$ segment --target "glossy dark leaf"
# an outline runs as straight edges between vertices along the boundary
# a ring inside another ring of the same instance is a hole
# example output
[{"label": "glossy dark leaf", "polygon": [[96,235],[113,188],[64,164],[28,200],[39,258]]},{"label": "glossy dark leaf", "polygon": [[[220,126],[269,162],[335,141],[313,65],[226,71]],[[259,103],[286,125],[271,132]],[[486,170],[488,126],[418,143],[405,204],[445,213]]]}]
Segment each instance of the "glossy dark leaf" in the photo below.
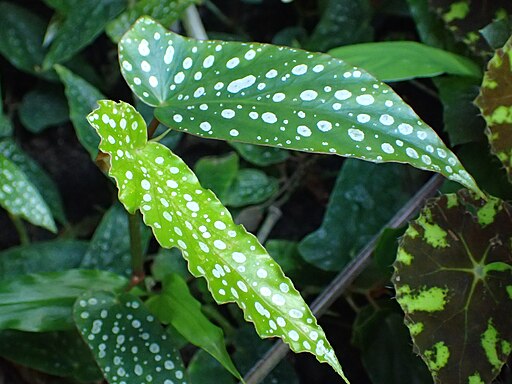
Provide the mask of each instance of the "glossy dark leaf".
[{"label": "glossy dark leaf", "polygon": [[283,162],[289,157],[290,152],[283,149],[265,146],[261,146],[250,144],[234,142],[230,142],[230,145],[235,148],[239,155],[245,160],[255,165],[263,167]]},{"label": "glossy dark leaf", "polygon": [[479,31],[485,39],[491,48],[496,49],[501,48],[512,34],[512,15],[507,16],[493,21]]},{"label": "glossy dark leaf", "polygon": [[512,61],[511,57],[512,51],[512,36],[502,49],[497,50],[494,56],[490,61],[481,86],[481,92],[475,101],[480,109],[489,129],[486,132],[488,138],[493,152],[499,159],[507,171],[510,180],[512,181],[512,100],[509,98],[512,91]]},{"label": "glossy dark leaf", "polygon": [[203,157],[196,162],[194,169],[194,171],[203,187],[210,189],[222,200],[235,180],[239,170],[239,159],[236,153],[231,153],[221,156],[211,156]]},{"label": "glossy dark leaf", "polygon": [[176,273],[184,279],[192,277],[188,270],[186,260],[182,256],[180,250],[177,248],[166,249],[162,248],[153,256],[154,260],[151,266],[152,277],[156,280],[162,282],[168,274]]},{"label": "glossy dark leaf", "polygon": [[146,303],[148,307],[158,318],[162,322],[166,324],[170,324],[190,342],[206,351],[219,361],[232,375],[239,379],[242,378],[233,363],[227,351],[224,339],[224,334],[222,329],[213,324],[201,311],[201,303],[191,294],[185,281],[178,274],[171,274],[166,277],[163,282],[163,290],[159,295],[151,297]]},{"label": "glossy dark leaf", "polygon": [[0,356],[17,364],[56,376],[65,377],[86,383],[98,382],[102,377],[90,351],[82,339],[76,331],[64,331],[39,333],[4,330],[0,332]]},{"label": "glossy dark leaf", "polygon": [[487,201],[473,198],[466,189],[456,194],[444,195],[428,202],[418,218],[409,225],[398,250],[393,280],[396,290],[396,297],[405,313],[405,318],[416,348],[431,372],[436,383],[490,383],[500,371],[512,349],[512,331],[510,327],[510,314],[512,307],[512,207],[497,198],[489,197]]},{"label": "glossy dark leaf", "polygon": [[330,56],[270,45],[211,41],[199,41],[188,39],[168,31],[150,18],[141,18],[119,43],[119,56],[122,73],[134,93],[146,103],[155,107],[155,115],[160,121],[173,128],[205,137],[361,158],[373,162],[405,162],[421,169],[436,171],[478,192],[474,181],[440,139],[390,88],[362,70]]},{"label": "glossy dark leaf", "polygon": [[304,259],[319,268],[334,271],[341,270],[357,253],[387,222],[414,192],[415,176],[406,167],[395,164],[389,164],[377,165],[357,160],[350,159],[345,162],[330,196],[329,204],[322,224],[319,229],[305,237],[299,244],[299,250]]},{"label": "glossy dark leaf", "polygon": [[125,286],[127,282],[125,278],[108,272],[81,270],[66,270],[68,271],[33,274],[14,277],[0,282],[0,330],[9,329],[34,332],[41,332],[72,329],[73,323],[71,314],[73,304],[78,296],[93,287],[98,289],[119,290]]},{"label": "glossy dark leaf", "polygon": [[191,383],[212,384],[234,384],[235,380],[231,374],[216,360],[206,352],[202,350],[198,350],[192,358],[187,368]]},{"label": "glossy dark leaf", "polygon": [[276,179],[267,175],[262,171],[255,169],[240,169],[233,182],[225,194],[220,198],[226,206],[239,207],[261,203],[268,199],[278,191],[278,183]]},{"label": "glossy dark leaf", "polygon": [[179,351],[175,347],[172,341],[155,318],[135,296],[128,294],[122,294],[118,296],[110,292],[95,291],[84,294],[76,302],[73,315],[78,329],[91,350],[106,380],[111,384],[138,384],[142,383],[185,384],[187,379]]}]

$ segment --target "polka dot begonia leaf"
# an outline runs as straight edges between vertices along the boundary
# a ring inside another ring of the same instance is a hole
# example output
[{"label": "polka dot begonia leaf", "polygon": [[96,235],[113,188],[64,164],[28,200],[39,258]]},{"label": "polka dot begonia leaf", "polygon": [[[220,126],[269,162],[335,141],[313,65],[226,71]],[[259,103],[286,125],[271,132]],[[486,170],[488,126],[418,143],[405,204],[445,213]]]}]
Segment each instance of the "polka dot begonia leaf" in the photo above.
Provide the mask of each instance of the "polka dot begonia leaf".
[{"label": "polka dot begonia leaf", "polygon": [[56,227],[50,209],[36,188],[21,169],[8,159],[0,154],[0,205],[14,216],[18,216],[25,219],[35,225],[48,229],[49,231],[56,232]]},{"label": "polka dot begonia leaf", "polygon": [[78,329],[85,341],[89,345],[104,376],[109,384],[131,384],[150,383],[173,384],[186,384],[187,380],[185,370],[179,352],[158,321],[135,296],[128,294],[115,295],[109,292],[93,291],[85,294],[76,301],[74,308],[74,318]]},{"label": "polka dot begonia leaf", "polygon": [[467,190],[462,190],[457,194],[448,194],[429,201],[417,220],[410,224],[401,241],[397,254],[393,279],[397,300],[405,313],[405,319],[417,351],[427,365],[436,383],[463,383],[478,384],[491,383],[498,374],[512,350],[512,330],[510,326],[510,314],[512,310],[512,206],[492,196],[486,200],[474,198]]},{"label": "polka dot begonia leaf", "polygon": [[280,337],[296,352],[308,352],[314,354],[319,361],[328,363],[345,379],[342,370],[332,348],[307,305],[290,281],[253,235],[248,233],[241,225],[235,225],[229,212],[210,190],[203,189],[194,174],[181,159],[164,146],[156,142],[147,142],[146,126],[140,114],[129,104],[109,101],[99,101],[99,108],[88,114],[88,120],[101,137],[100,150],[110,155],[111,165],[109,173],[116,181],[119,191],[119,199],[131,214],[140,208],[145,223],[150,226],[160,245],[165,248],[178,247],[188,262],[192,275],[205,277],[214,299],[219,303],[235,302],[243,309],[246,320],[253,322],[260,337]]},{"label": "polka dot begonia leaf", "polygon": [[123,76],[135,94],[146,103],[155,107],[155,115],[158,120],[172,128],[205,137],[358,158],[375,162],[387,161],[408,163],[418,168],[437,172],[479,193],[478,187],[456,157],[439,138],[392,89],[363,70],[327,55],[265,44],[192,40],[170,32],[150,18],[143,17],[125,34],[119,44],[119,59]]}]

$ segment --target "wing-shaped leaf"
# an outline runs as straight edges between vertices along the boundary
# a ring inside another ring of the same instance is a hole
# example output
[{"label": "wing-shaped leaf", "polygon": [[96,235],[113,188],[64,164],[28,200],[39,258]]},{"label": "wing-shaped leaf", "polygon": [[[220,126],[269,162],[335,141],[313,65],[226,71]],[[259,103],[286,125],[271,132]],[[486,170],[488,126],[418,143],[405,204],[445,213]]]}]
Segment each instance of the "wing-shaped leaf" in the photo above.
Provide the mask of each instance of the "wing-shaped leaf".
[{"label": "wing-shaped leaf", "polygon": [[490,383],[499,372],[512,349],[512,330],[510,326],[510,314],[512,310],[512,207],[496,198],[489,197],[487,201],[475,199],[463,190],[457,194],[449,194],[430,201],[422,211],[419,218],[410,224],[401,242],[397,255],[393,280],[398,301],[405,313],[406,322],[418,351],[430,370],[436,383]]},{"label": "wing-shaped leaf", "polygon": [[512,101],[509,96],[512,92],[512,61],[511,57],[512,53],[512,38],[510,38],[502,49],[497,50],[495,54],[489,63],[480,90],[480,94],[475,101],[480,109],[488,127],[487,134],[492,150],[502,163],[507,171],[510,180],[512,180]]},{"label": "wing-shaped leaf", "polygon": [[91,110],[97,106],[96,101],[105,97],[94,87],[81,78],[62,66],[56,65],[55,68],[61,80],[65,86],[65,90],[68,101],[70,113],[70,117],[76,132],[78,138],[83,147],[88,151],[92,159],[95,160],[98,153],[98,148],[99,140],[94,131],[86,121],[85,117]]},{"label": "wing-shaped leaf", "polygon": [[72,240],[56,240],[47,242],[39,242],[11,248],[0,252],[0,281],[12,277],[26,274],[47,272],[62,271],[79,267],[81,261],[88,247],[88,243],[84,241]]},{"label": "wing-shaped leaf", "polygon": [[[320,228],[306,236],[299,244],[299,250],[304,259],[319,268],[326,270],[342,270],[346,265],[387,222],[415,191],[414,186],[414,180],[406,167],[395,164],[388,164],[378,165],[351,159],[346,161],[338,176],[334,189],[331,195],[325,216]],[[394,193],[382,193],[392,189]]]},{"label": "wing-shaped leaf", "polygon": [[138,18],[144,15],[148,15],[157,20],[164,25],[171,26],[174,22],[178,21],[185,9],[191,5],[199,2],[199,0],[169,0],[165,1],[159,0],[140,0],[134,3],[125,11],[115,19],[108,23],[106,30],[109,37],[116,43],[121,39],[123,35]]},{"label": "wing-shaped leaf", "polygon": [[45,228],[56,233],[56,227],[49,208],[35,187],[24,172],[16,165],[0,153],[0,205],[14,216],[19,216],[34,224]]},{"label": "wing-shaped leaf", "polygon": [[429,126],[425,124],[403,100],[388,87],[364,71],[332,57],[289,48],[269,45],[213,41],[197,41],[169,32],[150,18],[141,18],[119,43],[119,58],[123,75],[135,94],[148,104],[155,106],[155,116],[168,126],[200,136],[359,158],[374,162],[391,161],[408,163],[421,169],[439,172],[473,190],[478,191],[473,179],[464,169],[456,157]]},{"label": "wing-shaped leaf", "polygon": [[181,249],[184,257],[188,260],[191,273],[197,277],[202,276],[206,278],[213,297],[218,303],[236,302],[244,311],[246,319],[253,322],[261,337],[280,337],[289,344],[295,352],[312,352],[320,361],[329,363],[339,374],[343,374],[333,350],[311,312],[297,291],[253,235],[247,233],[243,227],[234,224],[230,214],[221,204],[212,192],[201,187],[196,177],[183,161],[161,144],[147,141],[145,124],[139,113],[128,104],[100,101],[100,106],[87,117],[101,137],[100,150],[111,155],[111,167],[109,174],[114,177],[119,189],[119,198],[129,212],[141,210],[145,223],[152,227],[155,237],[162,246],[168,248],[176,246]]},{"label": "wing-shaped leaf", "polygon": [[214,357],[234,376],[241,380],[240,375],[227,352],[222,329],[213,324],[201,311],[201,303],[191,294],[185,281],[178,274],[172,274],[167,276],[163,282],[163,289],[160,294],[149,299],[146,304],[151,311],[164,323],[170,324],[190,342],[208,352]]},{"label": "wing-shaped leaf", "polygon": [[[106,270],[127,276],[131,274],[131,261],[129,230],[128,215],[122,205],[116,203],[106,212],[101,222],[98,226],[90,242],[89,248],[85,254],[80,267],[87,269],[95,269]],[[141,244],[141,248],[145,251],[149,243],[151,232],[144,226],[140,226]]]},{"label": "wing-shaped leaf", "polygon": [[64,62],[90,43],[102,32],[105,27],[106,23],[119,14],[124,8],[124,0],[88,0],[81,2],[76,2],[66,11],[64,22],[60,25],[55,37],[43,62],[43,69],[49,69],[56,63]]},{"label": "wing-shaped leaf", "polygon": [[8,279],[0,282],[0,329],[11,329],[34,332],[40,332],[71,329],[73,325],[71,312],[73,304],[78,296],[92,287],[99,289],[114,290],[119,290],[127,285],[127,280],[121,276],[102,271],[74,270],[67,271],[33,274]]},{"label": "wing-shaped leaf", "polygon": [[74,318],[79,331],[90,348],[104,376],[110,384],[138,384],[142,383],[185,384],[187,380],[180,354],[170,338],[158,322],[135,296],[128,294],[122,294],[118,296],[112,293],[96,291],[84,294],[76,302],[74,309]]},{"label": "wing-shaped leaf", "polygon": [[15,331],[0,331],[0,356],[17,364],[56,376],[72,378],[81,382],[98,382],[102,376],[87,346],[77,332],[73,331],[64,331],[39,333]]},{"label": "wing-shaped leaf", "polygon": [[53,215],[59,222],[64,223],[66,222],[63,203],[58,189],[55,183],[39,165],[39,164],[30,157],[11,139],[0,140],[0,155],[4,156],[15,164],[27,177],[37,189],[49,207]]},{"label": "wing-shaped leaf", "polygon": [[364,68],[382,81],[400,81],[420,77],[434,77],[445,73],[462,76],[481,77],[481,72],[479,66],[468,58],[426,45],[411,41],[387,41],[352,45],[335,48],[329,51],[329,54],[355,65]]}]

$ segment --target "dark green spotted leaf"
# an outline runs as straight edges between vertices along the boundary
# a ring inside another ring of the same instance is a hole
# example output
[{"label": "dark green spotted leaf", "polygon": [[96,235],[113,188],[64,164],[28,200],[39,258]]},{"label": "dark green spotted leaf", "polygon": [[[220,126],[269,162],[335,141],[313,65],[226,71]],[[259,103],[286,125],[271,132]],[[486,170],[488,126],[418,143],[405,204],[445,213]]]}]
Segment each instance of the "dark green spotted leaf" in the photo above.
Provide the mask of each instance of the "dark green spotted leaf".
[{"label": "dark green spotted leaf", "polygon": [[62,223],[66,223],[66,218],[63,203],[58,189],[55,183],[39,165],[39,164],[30,157],[11,139],[0,139],[0,155],[4,156],[15,164],[27,177],[36,188],[50,209],[55,219]]},{"label": "dark green spotted leaf", "polygon": [[408,168],[395,164],[388,164],[378,165],[351,159],[346,161],[338,177],[327,208],[322,225],[319,229],[305,237],[299,244],[299,251],[305,260],[321,269],[336,271],[342,270],[345,266],[387,222],[415,191],[414,186],[417,182]]},{"label": "dark green spotted leaf", "polygon": [[145,223],[152,228],[157,241],[165,248],[179,247],[189,264],[189,269],[194,276],[206,278],[210,292],[218,303],[236,302],[243,310],[247,321],[252,321],[261,337],[280,337],[296,352],[309,352],[314,354],[319,361],[329,363],[343,378],[343,373],[333,350],[311,312],[293,285],[254,237],[241,226],[235,225],[229,212],[222,205],[211,191],[202,188],[196,177],[183,161],[164,146],[154,141],[147,142],[146,126],[142,118],[133,107],[123,102],[99,101],[100,107],[89,114],[88,119],[101,137],[100,150],[110,156],[111,167],[109,173],[116,181],[119,191],[119,199],[131,214],[140,208]]},{"label": "dark green spotted leaf", "polygon": [[107,24],[106,31],[109,37],[117,44],[123,35],[138,18],[144,15],[148,15],[163,24],[170,27],[174,22],[178,21],[185,10],[191,5],[199,3],[201,0],[169,0],[165,1],[159,0],[139,0],[136,2],[131,2],[126,10],[115,19]]},{"label": "dark green spotted leaf", "polygon": [[512,101],[509,96],[512,92],[512,84],[511,80],[512,74],[512,38],[510,38],[502,49],[497,50],[493,57],[490,61],[480,89],[480,93],[475,102],[480,109],[487,124],[488,129],[486,133],[491,145],[492,152],[497,156],[504,166],[507,171],[510,180],[512,180]]},{"label": "dark green spotted leaf", "polygon": [[41,242],[10,248],[0,252],[0,280],[2,280],[16,276],[34,273],[64,271],[69,269],[78,268],[88,247],[88,243],[84,241],[72,240],[54,240],[56,241]]},{"label": "dark green spotted leaf", "polygon": [[166,324],[170,324],[191,343],[205,350],[221,363],[232,375],[241,380],[241,375],[237,370],[227,352],[222,329],[213,324],[201,311],[201,303],[191,294],[185,281],[178,274],[172,274],[167,276],[163,282],[163,290],[159,295],[151,297],[146,303],[149,309],[158,317],[160,321]]},{"label": "dark green spotted leaf", "polygon": [[495,0],[491,1],[483,0],[429,0],[430,7],[438,14],[440,18],[445,24],[447,29],[452,32],[456,40],[460,41],[467,45],[472,51],[478,54],[487,55],[492,50],[479,31],[494,20],[503,18],[512,13],[512,3],[508,0]]},{"label": "dark green spotted leaf", "polygon": [[65,91],[68,101],[70,113],[70,118],[72,122],[79,140],[82,145],[89,153],[92,159],[95,160],[98,153],[98,148],[99,140],[94,131],[87,122],[85,117],[91,110],[97,106],[96,101],[105,97],[94,87],[78,76],[74,74],[64,67],[56,65],[55,68],[61,80],[65,86]]},{"label": "dark green spotted leaf", "polygon": [[277,148],[243,143],[234,142],[230,142],[230,145],[235,148],[239,155],[245,160],[255,165],[264,167],[267,166],[283,162],[289,157],[289,152],[285,150]]},{"label": "dark green spotted leaf", "polygon": [[27,176],[16,164],[0,153],[0,206],[7,210],[11,214],[25,219],[35,225],[48,229],[49,231],[56,232],[56,226],[49,208],[34,185]]},{"label": "dark green spotted leaf", "polygon": [[113,384],[138,384],[142,383],[185,384],[187,379],[179,352],[170,338],[155,318],[135,296],[128,294],[115,295],[109,292],[94,291],[86,293],[77,300],[74,308],[73,315],[78,329],[91,350],[108,383]]},{"label": "dark green spotted leaf", "polygon": [[284,47],[261,44],[192,40],[170,32],[148,17],[139,19],[119,43],[119,58],[123,75],[134,93],[145,102],[155,107],[155,115],[160,121],[173,128],[206,137],[354,157],[376,162],[391,161],[408,163],[421,169],[439,172],[475,191],[479,191],[473,180],[454,155],[443,143],[433,130],[425,124],[403,100],[388,87],[364,71],[332,57]]},{"label": "dark green spotted leaf", "polygon": [[497,198],[490,197],[486,200],[475,199],[467,190],[462,190],[457,194],[448,194],[429,201],[417,220],[411,222],[401,242],[397,255],[393,280],[396,290],[396,297],[405,313],[405,318],[416,348],[431,372],[436,383],[490,383],[500,371],[512,348],[512,330],[510,326],[510,314],[512,310],[512,207]]},{"label": "dark green spotted leaf", "polygon": [[352,45],[331,49],[328,54],[363,68],[382,81],[401,81],[419,77],[434,77],[445,73],[450,74],[480,78],[481,74],[479,66],[468,58],[412,41],[387,41]]},{"label": "dark green spotted leaf", "polygon": [[71,314],[73,304],[78,296],[91,288],[111,290],[120,290],[127,284],[127,280],[121,276],[102,271],[74,270],[24,275],[0,281],[0,330],[10,329],[33,332],[41,332],[72,329],[73,323]]},{"label": "dark green spotted leaf", "polygon": [[30,132],[39,133],[49,127],[64,123],[69,120],[69,114],[67,102],[61,89],[54,87],[36,87],[25,95],[20,106],[19,113],[20,119],[22,123]]},{"label": "dark green spotted leaf", "polygon": [[0,331],[0,356],[17,364],[56,376],[71,378],[84,383],[97,382],[103,377],[97,366],[90,351],[78,333],[74,331],[64,331],[39,333],[15,331]]},{"label": "dark green spotted leaf", "polygon": [[239,170],[239,159],[236,153],[231,153],[221,156],[211,156],[203,157],[196,162],[194,169],[194,171],[203,187],[211,190],[222,200],[225,195],[234,181]]},{"label": "dark green spotted leaf", "polygon": [[373,35],[373,28],[371,24],[372,18],[372,7],[369,0],[361,0],[357,1],[347,0],[327,0],[319,22],[309,38],[304,44],[304,48],[310,50],[324,52],[336,46],[359,43],[372,40]]},{"label": "dark green spotted leaf", "polygon": [[63,62],[69,59],[95,39],[104,29],[107,22],[119,14],[124,8],[124,0],[88,0],[80,2],[74,2],[73,6],[69,7],[65,15],[64,21],[60,24],[58,29],[46,56],[43,61],[43,68],[47,70],[51,68],[54,64]]},{"label": "dark green spotted leaf", "polygon": [[10,2],[4,1],[0,3],[0,26],[0,52],[12,65],[21,70],[34,74],[40,71],[40,66],[46,53],[42,45],[45,32],[45,21],[37,15],[30,12],[24,8]]},{"label": "dark green spotted leaf", "polygon": [[249,205],[256,204],[266,201],[268,199],[278,191],[278,182],[275,178],[268,176],[262,171],[255,169],[241,169],[237,174],[235,179],[226,193],[221,200],[225,205],[233,207],[241,207]]},{"label": "dark green spotted leaf", "polygon": [[[98,226],[92,238],[88,249],[84,256],[80,267],[87,269],[95,269],[106,270],[120,274],[120,275],[129,276],[131,272],[131,266],[130,262],[131,258],[128,215],[121,204],[116,203],[106,212],[102,220]],[[144,253],[148,246],[151,234],[148,228],[140,225],[141,247]]]}]

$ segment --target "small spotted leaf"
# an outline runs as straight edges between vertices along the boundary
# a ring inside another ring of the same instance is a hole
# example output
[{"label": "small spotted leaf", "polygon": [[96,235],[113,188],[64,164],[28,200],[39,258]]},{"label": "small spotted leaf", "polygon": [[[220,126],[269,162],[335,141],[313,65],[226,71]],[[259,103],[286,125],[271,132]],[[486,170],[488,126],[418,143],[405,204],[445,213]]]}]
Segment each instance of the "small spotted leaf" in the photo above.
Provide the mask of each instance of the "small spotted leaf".
[{"label": "small spotted leaf", "polygon": [[230,214],[211,191],[202,188],[194,174],[181,159],[164,146],[154,141],[147,142],[146,126],[140,114],[130,104],[99,100],[99,107],[88,116],[89,121],[101,137],[100,150],[110,155],[111,165],[109,173],[116,181],[119,191],[119,199],[131,214],[140,208],[145,223],[151,227],[158,242],[164,248],[179,247],[189,264],[189,269],[193,275],[205,277],[214,299],[219,303],[236,302],[244,311],[246,320],[253,322],[260,337],[281,337],[296,352],[309,352],[314,354],[319,361],[328,363],[344,378],[342,370],[332,348],[308,307],[293,285],[253,235],[249,234],[242,226],[234,224]]},{"label": "small spotted leaf", "polygon": [[0,153],[0,205],[10,213],[15,216],[21,217],[33,224],[48,229],[49,231],[56,232],[56,226],[49,208],[36,188],[21,169],[11,161]]},{"label": "small spotted leaf", "polygon": [[405,319],[417,350],[427,365],[436,383],[472,383],[479,384],[490,383],[500,371],[512,349],[512,330],[510,326],[510,315],[512,308],[512,207],[497,198],[489,197],[487,201],[475,198],[466,190],[462,190],[457,194],[448,194],[429,201],[417,220],[411,223],[402,239],[397,255],[393,280],[396,290],[396,297],[405,313]]},{"label": "small spotted leaf", "polygon": [[181,356],[162,326],[158,322],[135,296],[128,294],[115,295],[109,292],[94,291],[86,293],[77,300],[74,307],[74,318],[78,329],[91,350],[105,378],[109,384],[131,384],[150,383],[173,384],[186,384],[187,380]]},{"label": "small spotted leaf", "polygon": [[437,172],[479,193],[478,187],[456,157],[439,138],[392,89],[362,70],[330,56],[266,44],[192,40],[170,32],[150,18],[140,18],[119,43],[119,58],[123,75],[134,93],[146,103],[155,107],[155,117],[170,127],[200,136],[314,152],[335,154],[377,162],[387,161],[408,163],[418,168]]},{"label": "small spotted leaf", "polygon": [[509,178],[512,182],[512,101],[510,97],[512,90],[512,38],[510,38],[502,49],[497,50],[494,56],[489,62],[487,70],[484,75],[480,93],[475,102],[480,109],[487,124],[487,128],[486,133],[492,148],[493,153],[497,156],[504,166],[507,172]]}]

